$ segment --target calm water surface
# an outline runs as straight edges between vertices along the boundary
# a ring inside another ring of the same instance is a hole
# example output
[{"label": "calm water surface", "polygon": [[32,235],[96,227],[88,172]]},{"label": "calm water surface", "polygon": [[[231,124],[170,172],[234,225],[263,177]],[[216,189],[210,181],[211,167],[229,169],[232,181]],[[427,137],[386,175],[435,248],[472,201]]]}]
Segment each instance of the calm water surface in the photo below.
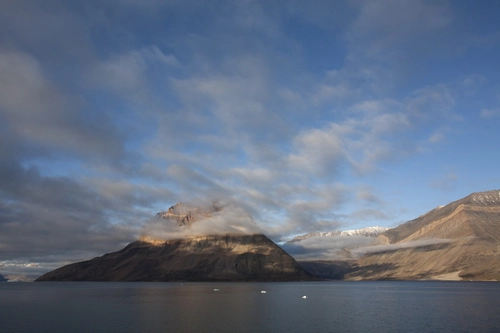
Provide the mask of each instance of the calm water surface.
[{"label": "calm water surface", "polygon": [[289,283],[81,283],[0,283],[0,333],[17,332],[104,332],[108,333],[129,332],[500,332],[500,283],[461,282],[338,282]]}]

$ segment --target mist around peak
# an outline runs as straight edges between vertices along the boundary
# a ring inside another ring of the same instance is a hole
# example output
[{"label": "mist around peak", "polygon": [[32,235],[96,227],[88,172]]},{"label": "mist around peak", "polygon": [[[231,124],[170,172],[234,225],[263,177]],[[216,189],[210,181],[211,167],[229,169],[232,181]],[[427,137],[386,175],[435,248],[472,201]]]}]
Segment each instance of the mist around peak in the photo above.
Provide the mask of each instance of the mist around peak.
[{"label": "mist around peak", "polygon": [[242,208],[230,203],[216,202],[214,203],[201,205],[188,203],[179,203],[169,208],[167,211],[158,213],[155,217],[145,222],[140,231],[140,239],[144,241],[153,242],[158,242],[175,239],[181,239],[211,235],[223,235],[227,234],[236,235],[249,235],[262,233],[262,229],[257,224],[252,217]]}]

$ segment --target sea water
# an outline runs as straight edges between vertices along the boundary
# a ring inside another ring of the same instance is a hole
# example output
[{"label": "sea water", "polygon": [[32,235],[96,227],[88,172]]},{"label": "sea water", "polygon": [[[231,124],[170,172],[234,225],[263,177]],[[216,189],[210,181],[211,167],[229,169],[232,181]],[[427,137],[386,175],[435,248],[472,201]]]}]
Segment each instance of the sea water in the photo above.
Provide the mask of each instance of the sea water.
[{"label": "sea water", "polygon": [[86,282],[34,283],[0,283],[0,333],[42,332],[104,332],[108,333],[139,332],[500,332],[500,283],[474,282],[337,282],[270,283],[108,283]]}]

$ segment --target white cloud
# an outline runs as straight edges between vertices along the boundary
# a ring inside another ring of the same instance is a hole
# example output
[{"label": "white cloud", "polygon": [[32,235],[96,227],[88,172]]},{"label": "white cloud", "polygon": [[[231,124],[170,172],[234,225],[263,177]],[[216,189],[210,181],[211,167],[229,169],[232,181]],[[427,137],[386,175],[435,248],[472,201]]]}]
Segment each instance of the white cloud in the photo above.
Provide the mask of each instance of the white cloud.
[{"label": "white cloud", "polygon": [[205,217],[198,220],[188,226],[187,225],[179,227],[176,220],[157,218],[151,219],[144,224],[140,231],[141,237],[152,240],[163,240],[180,239],[199,236],[212,235],[237,234],[255,234],[263,232],[249,214],[240,207],[230,204],[223,204],[219,203],[223,208],[222,210],[211,214],[211,216]]},{"label": "white cloud", "polygon": [[350,251],[354,252],[358,247],[365,246],[377,243],[377,240],[373,238],[361,236],[327,236],[323,237],[311,237],[296,243],[288,243],[283,245],[283,248],[295,258],[299,260],[345,260],[350,258]]},{"label": "white cloud", "polygon": [[446,134],[451,130],[447,127],[443,127],[435,130],[435,132],[428,138],[428,142],[432,144],[434,144],[442,142],[446,137]]},{"label": "white cloud", "polygon": [[462,117],[454,112],[454,108],[456,104],[456,100],[450,88],[442,84],[434,86],[427,86],[416,90],[408,103],[408,109],[415,116],[430,120],[443,117],[453,121],[458,121],[462,120]]},{"label": "white cloud", "polygon": [[488,83],[488,79],[485,76],[477,74],[472,74],[465,76],[462,83],[465,89],[466,93],[470,94],[475,92],[482,87]]},{"label": "white cloud", "polygon": [[352,253],[358,257],[359,257],[365,254],[372,253],[377,253],[389,251],[393,251],[401,249],[415,248],[429,246],[429,245],[446,244],[457,240],[445,239],[440,239],[430,238],[428,239],[424,239],[394,244],[379,245],[362,247],[352,250]]},{"label": "white cloud", "polygon": [[288,162],[291,168],[296,168],[307,173],[312,173],[318,176],[325,176],[336,175],[340,164],[345,159],[345,155],[342,142],[335,130],[335,126],[332,126],[325,130],[313,129],[302,133],[297,136],[294,141],[294,145],[296,148],[296,153],[290,154]]}]

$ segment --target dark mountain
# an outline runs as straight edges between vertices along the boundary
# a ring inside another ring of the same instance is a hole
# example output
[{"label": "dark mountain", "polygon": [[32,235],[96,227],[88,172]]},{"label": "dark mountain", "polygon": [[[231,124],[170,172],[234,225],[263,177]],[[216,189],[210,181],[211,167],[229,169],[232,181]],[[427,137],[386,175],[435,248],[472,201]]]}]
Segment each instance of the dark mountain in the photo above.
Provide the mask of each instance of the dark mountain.
[{"label": "dark mountain", "polygon": [[500,190],[475,193],[442,207],[437,208],[415,219],[383,233],[379,238],[386,245],[376,246],[366,249],[367,253],[362,256],[353,266],[352,271],[345,274],[345,278],[354,280],[369,279],[433,279],[500,280]]},{"label": "dark mountain", "polygon": [[0,282],[4,282],[9,281],[5,278],[4,278],[0,273]]},{"label": "dark mountain", "polygon": [[354,267],[357,267],[355,260],[306,260],[302,261],[298,261],[298,264],[307,271],[317,277],[321,279],[343,280],[346,275],[354,271]]},{"label": "dark mountain", "polygon": [[[252,235],[213,235],[173,240],[162,241],[145,238],[152,241],[138,241],[130,244],[122,250],[86,261],[67,265],[39,277],[36,281],[289,281],[312,280],[316,278],[299,266],[296,261],[277,245],[261,233]],[[195,209],[190,210],[184,205],[175,205],[166,212],[157,214],[158,218],[164,218],[166,223],[176,223],[181,227],[187,227],[194,222],[203,224],[203,219],[219,212],[223,208]]]},{"label": "dark mountain", "polygon": [[219,281],[223,280],[232,281],[278,281],[311,280],[312,276],[304,271],[288,254],[264,235],[226,235],[222,236],[209,236],[178,240],[167,241],[158,245],[140,241],[132,243],[120,251],[112,253],[90,260],[65,266],[39,277],[36,281]]}]

